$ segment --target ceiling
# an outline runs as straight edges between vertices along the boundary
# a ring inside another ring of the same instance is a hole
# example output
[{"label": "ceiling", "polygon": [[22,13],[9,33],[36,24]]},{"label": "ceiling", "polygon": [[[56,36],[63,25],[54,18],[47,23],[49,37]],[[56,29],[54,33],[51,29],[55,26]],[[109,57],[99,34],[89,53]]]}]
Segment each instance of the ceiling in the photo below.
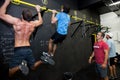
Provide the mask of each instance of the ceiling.
[{"label": "ceiling", "polygon": [[120,1],[120,0],[76,0],[78,4],[78,8],[79,10],[87,8],[90,8],[95,10],[98,11],[99,14],[102,14],[110,12],[115,12],[119,17],[120,15],[120,4],[115,5],[111,6],[109,6],[109,4],[119,1]]}]

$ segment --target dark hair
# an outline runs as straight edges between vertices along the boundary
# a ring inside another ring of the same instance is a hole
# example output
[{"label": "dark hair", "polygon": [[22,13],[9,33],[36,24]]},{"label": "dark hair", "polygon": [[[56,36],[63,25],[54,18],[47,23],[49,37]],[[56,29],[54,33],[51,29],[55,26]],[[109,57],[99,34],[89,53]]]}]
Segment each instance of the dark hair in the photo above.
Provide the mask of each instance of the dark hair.
[{"label": "dark hair", "polygon": [[30,10],[28,9],[24,9],[22,13],[23,19],[27,21],[31,21],[32,18],[32,14]]},{"label": "dark hair", "polygon": [[68,14],[70,10],[70,7],[67,5],[63,5],[63,12],[67,13]]}]

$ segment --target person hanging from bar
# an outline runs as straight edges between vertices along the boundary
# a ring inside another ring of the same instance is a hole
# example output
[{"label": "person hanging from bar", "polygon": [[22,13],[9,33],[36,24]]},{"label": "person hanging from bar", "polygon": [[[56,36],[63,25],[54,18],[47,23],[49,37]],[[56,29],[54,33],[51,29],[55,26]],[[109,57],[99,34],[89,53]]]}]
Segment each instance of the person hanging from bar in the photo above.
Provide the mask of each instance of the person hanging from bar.
[{"label": "person hanging from bar", "polygon": [[[57,30],[56,31],[52,36],[49,41],[48,48],[48,53],[45,54],[44,52],[43,55],[54,56],[57,46],[58,43],[62,43],[65,38],[66,38],[68,31],[68,27],[70,23],[70,16],[68,14],[70,10],[71,9],[67,6],[65,5],[61,8],[61,12],[57,13],[58,12],[56,10],[52,10],[52,14],[51,23],[53,24],[57,23]],[[56,16],[56,12],[57,14]]]},{"label": "person hanging from bar", "polygon": [[43,62],[39,60],[40,61],[35,62],[35,58],[33,57],[32,50],[30,48],[30,44],[29,40],[30,36],[34,30],[36,26],[37,27],[40,26],[43,22],[40,12],[40,6],[38,5],[35,6],[36,10],[38,14],[38,20],[32,21],[31,20],[32,14],[30,10],[28,9],[23,10],[22,15],[22,19],[17,18],[12,16],[8,14],[6,14],[6,9],[10,3],[11,0],[5,0],[4,4],[0,7],[0,19],[1,19],[6,22],[13,25],[13,27],[15,34],[15,38],[14,51],[14,55],[13,55],[9,65],[9,76],[11,76],[17,72],[17,71],[21,70],[23,74],[27,75],[29,71],[28,67],[27,66],[27,62],[28,64],[30,67],[30,68],[34,70],[35,69]]}]

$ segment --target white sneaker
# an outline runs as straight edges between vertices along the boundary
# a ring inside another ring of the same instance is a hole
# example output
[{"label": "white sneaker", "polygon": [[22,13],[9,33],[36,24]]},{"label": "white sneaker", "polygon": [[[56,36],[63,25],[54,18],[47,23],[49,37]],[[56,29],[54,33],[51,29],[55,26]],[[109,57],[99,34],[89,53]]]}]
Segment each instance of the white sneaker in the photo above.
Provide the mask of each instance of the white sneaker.
[{"label": "white sneaker", "polygon": [[50,55],[46,52],[41,53],[44,55],[42,56],[46,56],[50,57]]},{"label": "white sneaker", "polygon": [[42,62],[46,64],[47,63],[51,65],[55,65],[55,61],[50,57],[46,56],[41,56],[40,58]]}]

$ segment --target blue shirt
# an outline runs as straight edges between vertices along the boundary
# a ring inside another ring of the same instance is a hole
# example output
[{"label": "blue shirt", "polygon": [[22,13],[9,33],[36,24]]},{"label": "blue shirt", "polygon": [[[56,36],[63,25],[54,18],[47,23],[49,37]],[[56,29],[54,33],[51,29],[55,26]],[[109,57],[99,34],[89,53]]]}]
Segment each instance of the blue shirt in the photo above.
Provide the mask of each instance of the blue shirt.
[{"label": "blue shirt", "polygon": [[116,55],[116,51],[114,41],[112,39],[108,39],[107,42],[108,45],[110,49],[109,53],[109,57],[115,57]]},{"label": "blue shirt", "polygon": [[57,27],[57,31],[59,34],[66,35],[67,33],[68,28],[70,21],[70,16],[67,14],[63,12],[59,12],[56,16],[58,23]]}]

